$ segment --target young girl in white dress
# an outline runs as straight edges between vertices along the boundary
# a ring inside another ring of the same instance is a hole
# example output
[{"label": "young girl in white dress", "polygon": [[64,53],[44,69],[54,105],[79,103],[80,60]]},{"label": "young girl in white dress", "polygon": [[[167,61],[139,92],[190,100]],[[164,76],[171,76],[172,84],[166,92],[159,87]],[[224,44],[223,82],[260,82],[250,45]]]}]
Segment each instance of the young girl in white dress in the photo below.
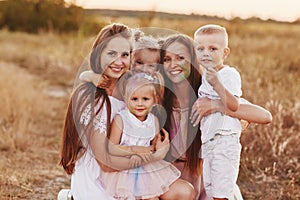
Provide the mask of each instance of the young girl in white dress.
[{"label": "young girl in white dress", "polygon": [[[125,90],[124,97],[127,108],[116,115],[112,123],[110,135],[108,135],[110,141],[115,144],[118,144],[125,149],[124,153],[116,152],[112,149],[109,149],[111,154],[122,156],[130,156],[133,162],[141,162],[141,160],[150,160],[153,149],[149,148],[155,141],[157,135],[160,134],[158,118],[151,113],[152,107],[156,105],[159,101],[159,97],[163,96],[164,86],[162,77],[157,71],[150,75],[145,73],[130,73],[129,78],[125,82]],[[106,191],[116,199],[158,199],[159,196],[169,190],[169,186],[180,177],[180,171],[170,163],[164,160],[160,160],[132,169],[115,172],[105,172],[101,174],[100,179]],[[138,146],[138,153],[134,152],[130,146]]]}]

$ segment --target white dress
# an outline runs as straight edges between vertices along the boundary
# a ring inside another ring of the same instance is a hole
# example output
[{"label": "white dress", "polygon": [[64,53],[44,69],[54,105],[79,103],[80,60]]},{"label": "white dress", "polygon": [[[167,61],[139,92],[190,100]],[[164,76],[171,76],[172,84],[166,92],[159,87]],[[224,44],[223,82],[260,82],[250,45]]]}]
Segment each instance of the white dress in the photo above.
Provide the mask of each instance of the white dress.
[{"label": "white dress", "polygon": [[[71,177],[71,193],[76,200],[113,200],[114,198],[107,194],[102,185],[99,178],[102,172],[100,167],[97,162],[93,155],[89,149],[75,164],[75,170]],[[107,120],[106,113],[106,107],[104,104],[103,108],[95,118],[94,123],[95,128],[99,133],[106,134],[106,124]],[[111,119],[121,110],[125,108],[124,102],[117,99],[113,97],[109,96],[112,108],[111,113]],[[80,123],[86,125],[90,122],[91,118],[91,105],[87,106],[80,119]]]},{"label": "white dress", "polygon": [[[106,191],[117,199],[131,200],[152,198],[163,194],[169,190],[169,186],[181,176],[180,171],[170,163],[164,160],[160,160],[146,164],[138,168],[116,172],[103,172],[100,177]],[[156,133],[155,122],[155,118],[153,114],[148,114],[147,119],[143,122],[138,119],[126,109],[120,112],[120,115],[123,121],[123,131],[120,144],[126,146],[150,146],[150,141],[154,138]]]}]

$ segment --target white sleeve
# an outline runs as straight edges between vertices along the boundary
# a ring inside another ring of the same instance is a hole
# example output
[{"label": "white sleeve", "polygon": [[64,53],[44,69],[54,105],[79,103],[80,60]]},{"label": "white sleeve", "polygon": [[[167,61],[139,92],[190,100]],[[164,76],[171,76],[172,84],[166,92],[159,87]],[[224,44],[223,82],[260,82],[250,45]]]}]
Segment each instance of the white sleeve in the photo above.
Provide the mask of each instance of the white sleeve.
[{"label": "white sleeve", "polygon": [[222,75],[222,83],[223,83],[225,88],[232,94],[235,96],[240,97],[242,96],[241,82],[241,78],[239,73],[236,69],[232,67],[228,67],[228,71],[227,69]]}]

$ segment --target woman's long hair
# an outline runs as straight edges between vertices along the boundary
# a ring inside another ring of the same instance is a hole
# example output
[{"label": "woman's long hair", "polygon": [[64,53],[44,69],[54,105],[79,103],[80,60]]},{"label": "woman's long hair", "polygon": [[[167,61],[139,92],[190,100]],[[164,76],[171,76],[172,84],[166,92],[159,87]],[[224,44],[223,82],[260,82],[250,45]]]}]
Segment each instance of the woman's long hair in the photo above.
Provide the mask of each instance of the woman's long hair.
[{"label": "woman's long hair", "polygon": [[[198,89],[201,84],[201,76],[200,72],[193,40],[189,37],[182,34],[177,34],[175,35],[169,36],[166,40],[162,42],[161,55],[161,63],[163,66],[164,58],[166,53],[166,49],[172,44],[176,42],[180,43],[186,46],[191,56],[191,71],[187,79],[190,85],[189,89],[190,91],[189,108],[188,116],[190,116],[193,103],[197,100],[197,93]],[[198,126],[193,127],[192,123],[188,122],[188,138],[193,139],[193,141],[187,140],[187,144],[186,157],[187,160],[186,165],[188,168],[191,175],[200,175],[202,170],[202,163],[199,154],[201,147],[201,132]],[[177,98],[174,93],[172,81],[167,77],[163,69],[160,69],[165,79],[166,88],[163,100],[163,106],[166,110],[167,114],[167,119],[164,128],[170,133],[172,124],[175,124],[172,115],[174,104],[174,100]]]},{"label": "woman's long hair", "polygon": [[[105,89],[98,88],[91,83],[83,83],[74,90],[69,101],[66,113],[62,136],[61,158],[59,164],[63,166],[64,170],[70,175],[74,172],[75,163],[87,150],[90,138],[94,128],[93,126],[94,118],[102,109],[105,104],[107,111],[107,117],[106,132],[110,133],[111,104],[107,93]],[[104,66],[101,66],[101,54],[103,50],[107,45],[110,40],[118,36],[121,36],[127,39],[130,39],[131,35],[130,29],[126,26],[121,24],[112,24],[103,28],[99,33],[92,47],[92,51],[90,55],[90,66],[93,72],[100,74],[104,71]],[[95,113],[95,108],[97,109]]]}]

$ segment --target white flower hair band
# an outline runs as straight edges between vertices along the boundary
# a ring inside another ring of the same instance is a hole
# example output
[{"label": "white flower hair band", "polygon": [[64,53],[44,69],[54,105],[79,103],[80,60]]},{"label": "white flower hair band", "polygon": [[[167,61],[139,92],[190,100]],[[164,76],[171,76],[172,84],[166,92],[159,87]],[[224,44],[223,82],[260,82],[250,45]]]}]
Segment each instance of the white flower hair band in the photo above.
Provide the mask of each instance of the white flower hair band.
[{"label": "white flower hair band", "polygon": [[152,76],[149,74],[142,72],[140,72],[132,76],[138,78],[143,78],[149,81],[151,81],[156,84],[158,83],[158,79],[157,78]]},{"label": "white flower hair band", "polygon": [[154,78],[150,75],[144,74],[144,78],[150,81],[154,81]]}]

